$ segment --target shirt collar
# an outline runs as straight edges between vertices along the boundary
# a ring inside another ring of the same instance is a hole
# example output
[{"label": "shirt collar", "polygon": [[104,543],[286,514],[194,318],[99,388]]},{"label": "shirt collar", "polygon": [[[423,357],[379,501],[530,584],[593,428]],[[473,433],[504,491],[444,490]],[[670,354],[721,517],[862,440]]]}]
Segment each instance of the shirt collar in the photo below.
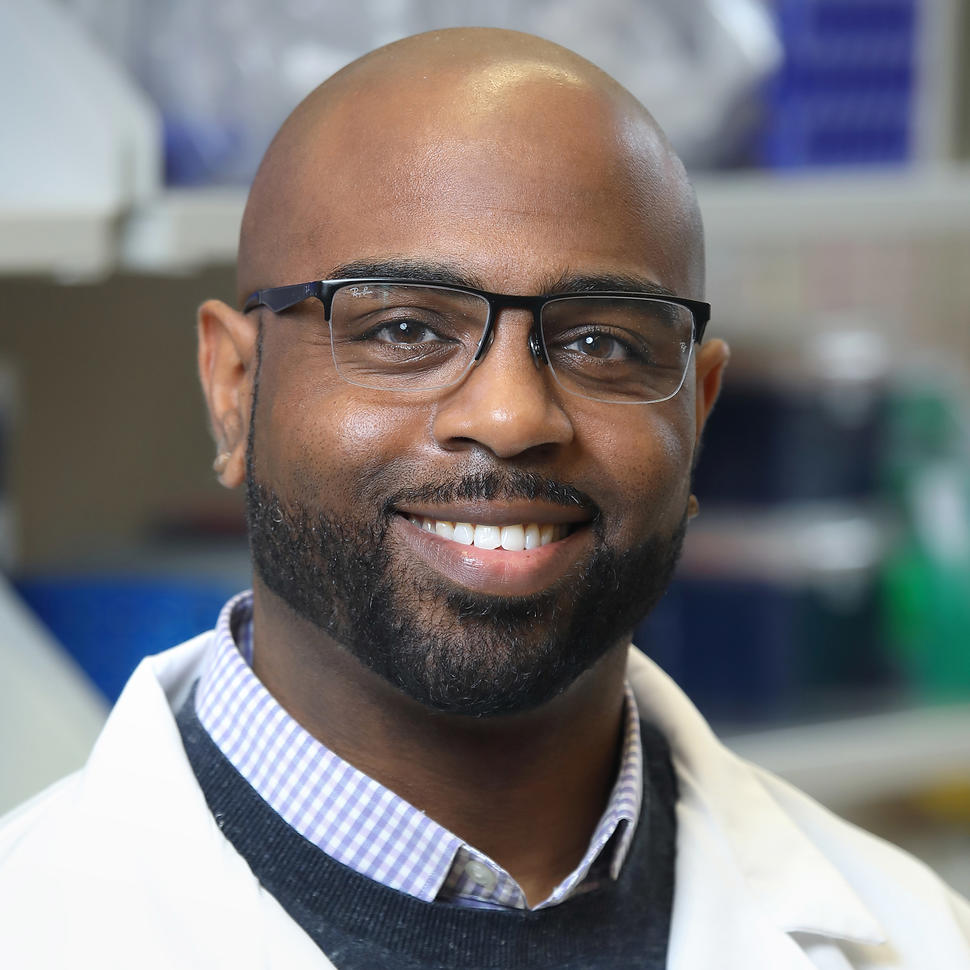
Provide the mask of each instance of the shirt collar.
[{"label": "shirt collar", "polygon": [[[342,863],[390,887],[428,901],[442,898],[462,904],[525,908],[525,898],[519,886],[505,870],[375,780],[354,768],[305,731],[277,702],[253,673],[252,594],[249,590],[231,599],[220,612],[213,645],[199,681],[196,700],[198,718],[229,761],[280,816],[311,842]],[[554,905],[587,886],[591,874],[608,860],[609,876],[616,879],[627,856],[640,813],[643,789],[643,760],[637,709],[628,686],[623,739],[617,778],[583,860],[540,906]]]}]

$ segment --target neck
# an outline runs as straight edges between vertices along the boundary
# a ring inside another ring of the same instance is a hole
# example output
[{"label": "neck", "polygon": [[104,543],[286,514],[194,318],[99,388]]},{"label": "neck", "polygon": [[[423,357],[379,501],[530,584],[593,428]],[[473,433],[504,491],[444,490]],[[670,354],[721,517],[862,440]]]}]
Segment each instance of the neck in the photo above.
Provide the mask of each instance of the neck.
[{"label": "neck", "polygon": [[407,697],[360,664],[353,656],[257,584],[254,601],[254,671],[277,700],[305,729],[343,759],[387,787],[502,866],[520,883],[531,906],[540,901],[579,863],[608,798],[614,778],[621,735],[626,647],[618,644],[562,694],[541,707],[518,715],[480,719],[432,711]]}]

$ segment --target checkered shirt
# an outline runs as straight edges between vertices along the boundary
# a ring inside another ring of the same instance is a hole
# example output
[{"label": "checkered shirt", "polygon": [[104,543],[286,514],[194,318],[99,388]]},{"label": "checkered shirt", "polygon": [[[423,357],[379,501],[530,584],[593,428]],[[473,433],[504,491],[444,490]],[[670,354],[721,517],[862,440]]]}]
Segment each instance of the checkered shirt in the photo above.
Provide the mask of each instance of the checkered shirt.
[{"label": "checkered shirt", "polygon": [[[202,671],[196,694],[197,717],[225,756],[277,814],[303,836],[337,861],[384,885],[426,901],[443,901],[476,908],[529,908],[521,887],[503,868],[382,785],[350,765],[305,731],[276,701],[252,672],[252,592],[246,591],[229,600],[220,613],[213,644]],[[625,726],[619,772],[607,804],[582,861],[536,909],[554,905],[577,893],[593,888],[603,879],[617,877],[628,852],[640,811],[642,792],[642,751],[636,707],[628,685],[626,689]]]}]

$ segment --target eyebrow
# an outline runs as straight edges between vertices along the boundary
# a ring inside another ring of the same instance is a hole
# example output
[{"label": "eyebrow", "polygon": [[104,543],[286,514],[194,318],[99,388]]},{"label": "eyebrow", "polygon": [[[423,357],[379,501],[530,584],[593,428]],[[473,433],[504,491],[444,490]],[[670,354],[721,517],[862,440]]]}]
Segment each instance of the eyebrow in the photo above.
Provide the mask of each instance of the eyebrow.
[{"label": "eyebrow", "polygon": [[[332,267],[328,279],[379,278],[398,279],[419,282],[435,282],[491,292],[482,279],[446,263],[403,258],[376,260],[358,260]],[[603,291],[646,293],[661,296],[677,296],[674,291],[648,278],[629,274],[604,273],[580,274],[566,272],[556,277],[548,278],[541,292],[545,294],[580,293]]]}]

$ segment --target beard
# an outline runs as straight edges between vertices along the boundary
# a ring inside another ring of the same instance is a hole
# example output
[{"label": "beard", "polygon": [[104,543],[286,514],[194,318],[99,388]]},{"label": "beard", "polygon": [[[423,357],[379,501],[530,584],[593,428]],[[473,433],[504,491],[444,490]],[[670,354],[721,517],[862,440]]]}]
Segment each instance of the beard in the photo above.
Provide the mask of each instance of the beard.
[{"label": "beard", "polygon": [[[254,566],[264,585],[373,672],[417,702],[437,712],[487,717],[520,713],[544,704],[566,690],[578,677],[629,636],[636,623],[653,608],[668,586],[680,553],[686,526],[686,513],[671,537],[653,536],[631,549],[617,551],[606,542],[601,517],[590,499],[571,486],[515,470],[474,475],[452,483],[403,491],[388,500],[377,520],[338,516],[288,500],[255,479],[250,460],[247,477],[247,519]],[[395,555],[387,534],[396,508],[409,502],[494,499],[534,499],[591,509],[594,551],[585,563],[548,590],[530,596],[506,597],[474,593]]]}]

